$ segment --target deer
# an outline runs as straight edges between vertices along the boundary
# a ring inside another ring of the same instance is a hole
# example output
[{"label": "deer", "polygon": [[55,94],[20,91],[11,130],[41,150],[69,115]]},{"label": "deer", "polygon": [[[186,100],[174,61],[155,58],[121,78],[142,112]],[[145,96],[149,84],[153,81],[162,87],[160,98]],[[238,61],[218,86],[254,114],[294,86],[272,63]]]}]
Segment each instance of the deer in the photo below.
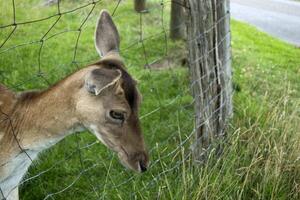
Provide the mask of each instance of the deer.
[{"label": "deer", "polygon": [[86,130],[92,134],[103,144],[118,155],[120,163],[127,168],[137,172],[145,172],[149,166],[149,156],[145,144],[139,118],[139,111],[142,97],[137,87],[137,81],[129,74],[119,53],[120,39],[116,25],[108,11],[102,10],[96,25],[94,40],[96,49],[100,56],[98,61],[82,68],[71,74],[45,90],[35,91],[15,92],[0,83],[0,199],[13,200],[19,200],[18,187],[32,162],[37,158],[39,153],[53,146],[67,136],[80,131]]}]

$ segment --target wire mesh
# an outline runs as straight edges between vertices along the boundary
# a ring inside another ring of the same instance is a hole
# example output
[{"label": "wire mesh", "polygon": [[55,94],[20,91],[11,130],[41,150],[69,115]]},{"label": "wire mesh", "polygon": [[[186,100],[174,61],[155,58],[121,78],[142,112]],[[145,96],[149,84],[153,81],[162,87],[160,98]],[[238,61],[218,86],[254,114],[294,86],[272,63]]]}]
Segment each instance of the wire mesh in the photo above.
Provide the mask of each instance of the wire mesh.
[{"label": "wire mesh", "polygon": [[[190,147],[198,128],[210,121],[219,120],[212,116],[226,105],[221,103],[215,111],[207,112],[231,84],[227,81],[224,89],[215,96],[209,96],[209,92],[218,78],[210,79],[211,83],[197,96],[192,97],[190,91],[196,83],[210,77],[210,73],[214,73],[216,66],[212,66],[208,72],[195,80],[189,80],[187,67],[178,68],[180,62],[179,58],[186,58],[185,42],[189,43],[203,40],[221,23],[230,18],[229,11],[207,30],[183,42],[175,42],[169,39],[169,14],[171,1],[157,0],[149,1],[149,7],[147,12],[135,13],[130,2],[114,1],[66,1],[58,0],[48,6],[41,1],[33,0],[23,3],[12,0],[11,5],[6,7],[2,2],[3,11],[1,15],[8,15],[0,20],[0,51],[1,59],[0,82],[5,84],[7,88],[0,87],[0,92],[7,90],[21,91],[29,89],[44,89],[71,73],[100,58],[94,53],[92,40],[85,39],[93,35],[94,25],[100,10],[108,7],[117,25],[124,25],[119,29],[122,40],[121,53],[125,60],[129,71],[143,81],[139,84],[145,100],[140,118],[145,126],[144,130],[151,157],[151,166],[149,172],[142,176],[122,169],[114,154],[102,147],[98,141],[87,133],[80,134],[76,133],[61,142],[57,145],[39,156],[39,160],[35,161],[19,142],[18,135],[15,131],[16,122],[1,108],[0,123],[9,123],[7,130],[13,134],[20,150],[16,157],[26,155],[29,160],[33,162],[28,173],[18,185],[22,199],[138,199],[142,197],[154,198],[159,196],[169,187],[165,180],[169,177],[178,177],[184,165],[193,165]],[[201,95],[208,96],[206,106],[201,109],[202,113],[194,113],[194,101],[200,101]],[[199,54],[189,65],[206,59],[217,49],[211,49],[204,54]],[[224,47],[230,34],[229,30],[218,42],[217,47]],[[6,199],[16,188],[4,193],[0,187],[2,199]],[[224,64],[231,61],[230,56],[222,59]],[[194,125],[194,118],[201,118],[201,123]],[[183,2],[186,13],[189,14],[189,7]],[[212,15],[212,11],[207,10],[206,16]],[[0,172],[2,167],[9,163],[0,163]],[[220,74],[227,75],[221,68]],[[133,17],[133,22],[125,20]],[[67,42],[67,38],[72,38],[72,42]],[[45,16],[40,16],[44,10]],[[229,50],[231,46],[225,46]],[[158,81],[164,78],[162,82]]]}]

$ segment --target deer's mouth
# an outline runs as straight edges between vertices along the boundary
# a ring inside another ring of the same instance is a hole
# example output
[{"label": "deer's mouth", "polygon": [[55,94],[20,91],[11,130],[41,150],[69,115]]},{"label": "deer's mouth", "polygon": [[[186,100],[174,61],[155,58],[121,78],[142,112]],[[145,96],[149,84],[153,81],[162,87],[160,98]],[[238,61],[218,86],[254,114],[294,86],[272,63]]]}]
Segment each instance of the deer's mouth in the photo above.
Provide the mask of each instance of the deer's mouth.
[{"label": "deer's mouth", "polygon": [[147,158],[144,153],[138,153],[131,155],[124,149],[126,148],[121,147],[121,150],[118,154],[119,159],[122,165],[127,168],[140,173],[146,172],[148,168],[148,162]]},{"label": "deer's mouth", "polygon": [[132,170],[136,172],[141,172],[141,169],[138,162],[134,163],[133,163],[128,160],[128,157],[125,157],[122,153],[118,153],[118,156],[121,164],[126,168]]}]

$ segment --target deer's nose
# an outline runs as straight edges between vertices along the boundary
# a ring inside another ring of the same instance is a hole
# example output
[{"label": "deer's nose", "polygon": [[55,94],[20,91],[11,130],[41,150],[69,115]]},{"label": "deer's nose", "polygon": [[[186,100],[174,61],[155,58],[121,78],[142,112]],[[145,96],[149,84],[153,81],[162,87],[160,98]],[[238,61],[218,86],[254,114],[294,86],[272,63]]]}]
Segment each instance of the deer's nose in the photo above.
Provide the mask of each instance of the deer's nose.
[{"label": "deer's nose", "polygon": [[148,167],[148,160],[149,162],[148,154],[145,152],[141,152],[140,154],[139,152],[138,161],[141,173],[142,172],[146,172]]},{"label": "deer's nose", "polygon": [[139,161],[140,168],[142,173],[147,171],[147,163],[146,165],[145,161]]}]

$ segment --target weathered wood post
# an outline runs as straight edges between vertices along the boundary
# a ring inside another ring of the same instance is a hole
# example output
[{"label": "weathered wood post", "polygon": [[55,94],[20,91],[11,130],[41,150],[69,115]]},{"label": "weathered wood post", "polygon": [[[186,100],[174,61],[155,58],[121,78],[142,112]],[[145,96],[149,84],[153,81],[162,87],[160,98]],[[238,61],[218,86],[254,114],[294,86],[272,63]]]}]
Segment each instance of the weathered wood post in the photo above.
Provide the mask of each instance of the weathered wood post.
[{"label": "weathered wood post", "polygon": [[134,9],[138,12],[142,12],[147,10],[146,7],[146,0],[134,0]]},{"label": "weathered wood post", "polygon": [[213,147],[221,147],[214,141],[220,141],[223,137],[225,133],[228,120],[232,114],[232,93],[231,74],[230,23],[229,0],[187,0],[188,11],[187,22],[187,29],[188,39],[187,43],[189,52],[189,59],[191,83],[191,88],[195,102],[195,141],[193,149],[196,160],[201,162],[205,160],[208,151]]},{"label": "weathered wood post", "polygon": [[171,3],[171,12],[170,31],[170,38],[175,40],[178,39],[183,39],[185,36],[186,31],[185,26],[185,19],[184,4],[184,0],[172,0]]}]

